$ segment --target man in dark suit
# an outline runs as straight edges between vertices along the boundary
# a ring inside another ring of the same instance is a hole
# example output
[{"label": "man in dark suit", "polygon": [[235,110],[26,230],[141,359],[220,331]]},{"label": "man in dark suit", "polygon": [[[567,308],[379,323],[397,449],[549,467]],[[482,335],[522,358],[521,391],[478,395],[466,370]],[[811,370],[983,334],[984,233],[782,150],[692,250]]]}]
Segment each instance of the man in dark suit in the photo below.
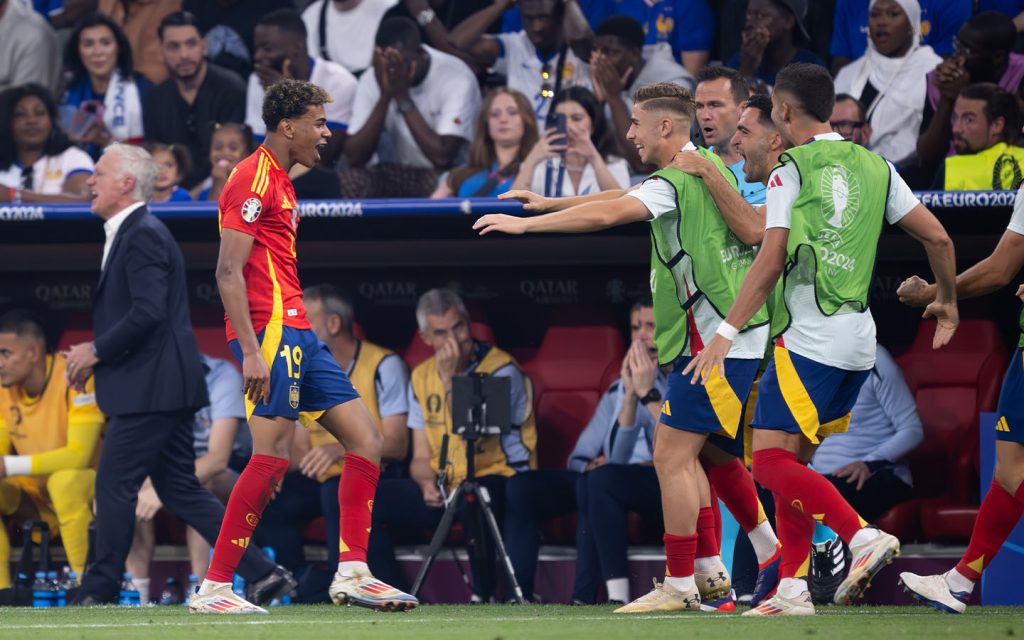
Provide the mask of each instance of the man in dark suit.
[{"label": "man in dark suit", "polygon": [[[106,235],[101,274],[94,298],[94,342],[75,345],[67,354],[69,383],[80,387],[91,373],[95,375],[97,403],[109,419],[96,478],[97,527],[95,561],[86,574],[77,603],[98,604],[115,601],[132,538],[138,489],[147,474],[164,504],[213,544],[216,540],[225,507],[199,483],[195,475],[192,436],[193,413],[208,404],[204,375],[190,321],[183,256],[167,227],[150,213],[145,203],[151,193],[158,168],[147,152],[139,147],[117,144],[108,147],[89,180],[92,212],[103,219]],[[250,598],[265,602],[294,588],[295,580],[254,546],[249,548],[238,571],[251,585]]]}]

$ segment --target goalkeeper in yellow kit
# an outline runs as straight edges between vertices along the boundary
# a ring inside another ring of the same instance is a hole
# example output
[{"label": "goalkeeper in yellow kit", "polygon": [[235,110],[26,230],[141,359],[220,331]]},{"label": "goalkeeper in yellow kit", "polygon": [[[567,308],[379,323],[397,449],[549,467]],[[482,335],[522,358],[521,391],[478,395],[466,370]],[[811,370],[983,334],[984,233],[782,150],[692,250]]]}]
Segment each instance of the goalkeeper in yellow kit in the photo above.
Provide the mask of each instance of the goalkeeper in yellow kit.
[{"label": "goalkeeper in yellow kit", "polygon": [[[65,383],[65,361],[63,356],[48,351],[43,327],[28,312],[16,310],[0,316],[0,451],[0,518],[47,521],[52,533],[59,530],[71,569],[81,576],[88,552],[88,527],[93,518],[92,507],[98,446],[104,418],[95,401],[92,379],[88,380],[82,394],[71,389]],[[0,523],[0,588],[10,587],[9,561],[10,546],[5,527]]]}]

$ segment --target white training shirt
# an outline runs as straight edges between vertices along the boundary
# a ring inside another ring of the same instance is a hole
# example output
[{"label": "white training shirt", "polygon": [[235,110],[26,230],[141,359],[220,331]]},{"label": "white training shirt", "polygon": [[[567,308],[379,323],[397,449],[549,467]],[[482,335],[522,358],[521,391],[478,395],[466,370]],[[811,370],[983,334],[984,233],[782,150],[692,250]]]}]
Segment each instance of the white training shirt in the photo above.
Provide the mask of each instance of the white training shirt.
[{"label": "white training shirt", "polygon": [[[409,97],[428,124],[439,135],[455,136],[468,141],[472,139],[475,119],[480,108],[481,96],[476,78],[468,66],[458,58],[425,45],[420,45],[430,54],[431,62],[427,75],[419,85],[410,88]],[[398,112],[396,103],[393,99],[389,105],[382,135],[377,147],[377,157],[380,162],[389,162],[421,168],[434,168],[413,137],[403,115]],[[368,71],[361,76],[358,83],[349,130],[353,135],[365,125],[380,97],[380,91],[374,73]]]},{"label": "white training shirt", "polygon": [[[352,114],[352,109],[358,82],[353,74],[339,64],[324,60],[312,58],[309,82],[325,89],[333,101],[323,105],[327,119],[328,127],[332,130],[347,130]],[[265,89],[256,73],[251,73],[248,80],[245,123],[251,127],[259,142],[266,136],[266,127],[262,117],[262,111]]]},{"label": "white training shirt", "polygon": [[[525,31],[518,32],[498,34],[494,36],[501,48],[501,53],[493,68],[495,72],[505,75],[507,79],[507,86],[524,94],[533,105],[537,118],[538,128],[542,133],[545,129],[545,120],[553,97],[542,97],[542,90],[546,85],[549,90],[554,91],[556,80],[555,73],[559,58],[559,51],[546,61],[542,60]],[[571,47],[566,46],[566,53],[562,68],[562,79],[559,89],[577,86],[592,87],[588,64],[576,56]],[[549,77],[546,81],[541,75],[547,66]]]},{"label": "white training shirt", "polygon": [[322,58],[320,35],[320,19],[325,1],[328,5],[325,17],[326,21],[324,32],[327,38],[327,51],[330,60],[343,66],[351,72],[357,74],[371,67],[376,35],[380,23],[385,13],[396,4],[399,0],[362,0],[353,8],[347,11],[340,11],[332,0],[317,0],[303,11],[302,18],[306,26],[308,34],[307,40],[308,52],[311,57]]},{"label": "white training shirt", "polygon": [[1015,197],[1012,214],[1006,230],[1012,231],[1020,235],[1024,235],[1024,184],[1022,184]]},{"label": "white training shirt", "polygon": [[[875,326],[870,310],[826,316],[818,308],[813,275],[807,265],[801,265],[786,276],[785,302],[790,312],[791,324],[782,335],[787,349],[822,364],[850,371],[870,370],[874,365],[876,337]],[[772,172],[768,182],[766,228],[791,228],[791,209],[800,192],[801,183],[800,174],[796,166],[791,162],[779,166]],[[885,217],[889,224],[895,224],[920,203],[891,163],[887,162],[890,172],[889,188],[886,201]],[[815,140],[830,141],[841,141],[842,137],[834,132],[815,136]],[[872,264],[861,268],[872,268]]]},{"label": "white training shirt", "polygon": [[[559,168],[561,164],[561,159],[557,157],[548,159],[539,163],[535,169],[530,189],[536,193],[553,197],[568,197],[596,193],[601,191],[593,164],[588,162],[584,167],[580,179],[578,190],[574,188],[572,180],[567,169],[564,173],[560,192],[556,194]],[[605,162],[609,172],[618,184],[618,188],[627,188],[630,184],[629,164],[623,159],[616,157],[608,157]],[[549,164],[551,171],[551,194],[545,194],[545,189]]]},{"label": "white training shirt", "polygon": [[[63,193],[65,181],[72,176],[81,173],[92,175],[94,171],[94,162],[87,153],[75,146],[71,146],[60,154],[53,156],[44,155],[33,164],[33,177],[31,191],[42,194],[55,195]],[[0,171],[0,185],[11,188],[18,188],[22,183],[23,166],[15,161],[6,171]]]},{"label": "white training shirt", "polygon": [[[652,177],[642,183],[640,187],[626,194],[641,201],[650,212],[652,220],[667,215],[680,217],[676,190],[669,182],[657,177]],[[726,357],[732,358],[761,360],[764,356],[769,336],[768,324],[739,333]],[[688,310],[692,316],[701,340],[706,345],[713,339],[723,319],[714,309],[707,297],[703,296]],[[691,258],[687,255],[679,263],[683,270],[684,278],[690,291],[696,291]],[[682,150],[697,150],[691,141]],[[688,345],[689,352],[685,355],[692,355],[692,339]],[[729,309],[722,309],[726,314]]]}]

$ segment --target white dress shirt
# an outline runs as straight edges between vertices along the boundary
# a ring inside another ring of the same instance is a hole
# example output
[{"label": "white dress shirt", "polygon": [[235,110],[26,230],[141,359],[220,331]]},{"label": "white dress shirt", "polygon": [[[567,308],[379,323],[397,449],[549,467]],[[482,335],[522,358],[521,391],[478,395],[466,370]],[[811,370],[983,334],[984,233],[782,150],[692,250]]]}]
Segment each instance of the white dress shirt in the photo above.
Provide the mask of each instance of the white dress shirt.
[{"label": "white dress shirt", "polygon": [[104,222],[104,229],[106,237],[101,264],[101,270],[104,268],[117,233],[120,227],[130,214],[146,203],[139,201],[128,206]]}]

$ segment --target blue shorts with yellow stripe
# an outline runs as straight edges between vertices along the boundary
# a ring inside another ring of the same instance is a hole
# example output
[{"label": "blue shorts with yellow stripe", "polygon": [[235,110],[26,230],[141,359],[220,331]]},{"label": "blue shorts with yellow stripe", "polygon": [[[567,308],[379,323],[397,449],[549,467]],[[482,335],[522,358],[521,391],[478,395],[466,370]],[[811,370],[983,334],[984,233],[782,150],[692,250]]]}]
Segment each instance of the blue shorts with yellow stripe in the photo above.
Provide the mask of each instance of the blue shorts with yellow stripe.
[{"label": "blue shorts with yellow stripe", "polygon": [[851,410],[870,371],[850,371],[826,365],[796,354],[777,344],[774,349],[773,357],[760,381],[758,398],[751,427],[757,429],[780,430],[790,433],[803,433],[811,443],[817,444],[820,439],[831,433],[845,432],[849,424]]},{"label": "blue shorts with yellow stripe", "polygon": [[758,370],[760,359],[726,359],[725,364],[726,375],[724,379],[716,373],[705,385],[691,383],[692,374],[683,377],[682,372],[692,359],[689,355],[678,359],[671,374],[660,421],[667,426],[686,431],[711,434],[708,441],[724,451],[738,457],[743,457],[743,439],[741,430],[745,403]]},{"label": "blue shorts with yellow stripe", "polygon": [[[282,417],[294,420],[298,418],[300,412],[321,412],[359,397],[347,376],[324,343],[320,342],[312,330],[270,325],[257,335],[263,356],[271,371],[269,402],[253,404],[246,398],[247,416]],[[231,340],[228,345],[238,361],[242,362],[242,352],[237,340]]]},{"label": "blue shorts with yellow stripe", "polygon": [[996,439],[1024,444],[1024,355],[1019,347],[1014,354],[1004,379],[998,403],[997,412],[999,419],[996,426]]}]

